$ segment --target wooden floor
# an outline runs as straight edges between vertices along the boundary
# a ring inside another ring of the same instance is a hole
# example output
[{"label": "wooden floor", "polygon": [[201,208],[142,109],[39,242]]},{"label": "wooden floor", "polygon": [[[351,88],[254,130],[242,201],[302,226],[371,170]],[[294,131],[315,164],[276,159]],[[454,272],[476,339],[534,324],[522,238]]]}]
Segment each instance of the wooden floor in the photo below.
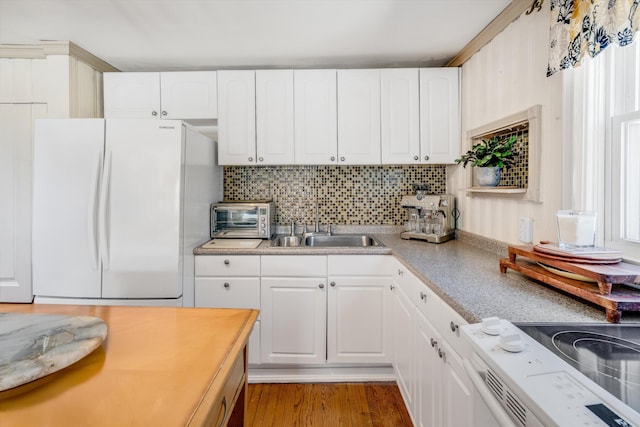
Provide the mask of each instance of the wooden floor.
[{"label": "wooden floor", "polygon": [[375,383],[272,384],[248,384],[248,404],[245,421],[248,427],[278,427],[299,426],[344,427],[383,426],[396,427],[413,426],[397,385],[392,382],[379,382]]}]

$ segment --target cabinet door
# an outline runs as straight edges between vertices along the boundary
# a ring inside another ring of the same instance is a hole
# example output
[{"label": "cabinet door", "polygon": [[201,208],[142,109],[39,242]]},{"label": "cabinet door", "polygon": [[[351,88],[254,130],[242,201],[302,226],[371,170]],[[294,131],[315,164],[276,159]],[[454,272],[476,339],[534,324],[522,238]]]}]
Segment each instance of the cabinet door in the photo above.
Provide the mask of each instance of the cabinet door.
[{"label": "cabinet door", "polygon": [[344,363],[393,363],[393,341],[392,336],[393,326],[391,321],[393,297],[391,289],[392,278],[386,277],[359,277],[329,276],[330,287],[328,296],[327,321],[327,362]]},{"label": "cabinet door", "polygon": [[165,119],[217,119],[217,84],[215,71],[188,71],[186,72],[160,72],[161,116]]},{"label": "cabinet door", "polygon": [[446,340],[441,340],[440,346],[443,353],[443,360],[444,362],[442,370],[442,396],[443,426],[447,427],[468,426],[474,425],[473,403],[472,384],[465,371],[462,360],[449,344]]},{"label": "cabinet door", "polygon": [[294,70],[295,139],[295,164],[337,164],[337,113],[336,72],[335,68],[326,70]]},{"label": "cabinet door", "polygon": [[222,70],[217,72],[218,86],[218,164],[223,165],[247,165],[256,164],[256,134],[255,111],[255,72],[251,70]]},{"label": "cabinet door", "polygon": [[338,81],[338,164],[380,164],[381,160],[380,133],[380,70],[373,69],[365,70],[337,70]]},{"label": "cabinet door", "polygon": [[256,75],[256,132],[257,164],[294,164],[294,129],[293,70],[257,70]]},{"label": "cabinet door", "polygon": [[[47,115],[47,104],[0,104],[0,127],[2,134],[0,141],[0,210],[0,302],[29,302],[33,301],[32,280],[32,229],[33,145],[32,140],[34,120]],[[52,206],[44,206],[44,210],[49,214]],[[48,257],[56,254],[44,254]],[[68,258],[68,254],[63,254]]]},{"label": "cabinet door", "polygon": [[161,118],[160,97],[160,74],[156,72],[133,72],[129,73],[109,72],[104,74],[103,78],[104,90],[104,118]]},{"label": "cabinet door", "polygon": [[419,70],[414,68],[407,69],[381,69],[381,130],[382,164],[403,164],[420,163],[419,110]]},{"label": "cabinet door", "polygon": [[308,364],[324,364],[326,355],[326,278],[263,277],[261,284],[261,361],[265,363]]},{"label": "cabinet door", "polygon": [[460,154],[460,131],[459,68],[427,68],[420,70],[420,139],[422,163],[453,163]]},{"label": "cabinet door", "polygon": [[395,298],[393,316],[394,334],[394,360],[393,364],[396,375],[398,385],[410,413],[414,413],[414,393],[413,356],[414,352],[413,339],[414,330],[413,321],[413,314],[415,308],[401,288],[396,285],[394,289]]},{"label": "cabinet door", "polygon": [[[416,350],[414,354],[416,358],[415,363],[415,405],[414,414],[416,425],[420,427],[442,426],[442,374],[443,364],[438,352],[440,338],[435,328],[419,311],[415,310],[414,322],[416,335],[415,340]],[[471,424],[459,424],[463,425],[473,425]]]}]

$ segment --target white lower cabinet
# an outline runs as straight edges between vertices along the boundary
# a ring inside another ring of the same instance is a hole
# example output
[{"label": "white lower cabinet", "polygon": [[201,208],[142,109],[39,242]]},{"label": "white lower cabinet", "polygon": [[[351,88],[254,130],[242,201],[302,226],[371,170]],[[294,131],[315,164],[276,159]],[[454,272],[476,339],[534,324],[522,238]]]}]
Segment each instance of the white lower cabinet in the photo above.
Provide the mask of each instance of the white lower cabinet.
[{"label": "white lower cabinet", "polygon": [[309,278],[273,277],[263,277],[262,282],[262,336],[261,359],[266,363],[301,364],[321,364],[325,363],[326,344],[326,277]]},{"label": "white lower cabinet", "polygon": [[[415,425],[423,427],[442,426],[454,427],[474,425],[473,414],[473,394],[471,382],[464,370],[462,359],[468,349],[459,336],[459,326],[465,323],[464,319],[453,310],[404,267],[398,263],[396,267],[397,273],[396,279],[394,325],[396,332],[394,368],[397,375],[397,381]],[[410,359],[398,353],[403,350],[411,353]],[[405,331],[410,312],[409,328],[411,332]]]},{"label": "white lower cabinet", "polygon": [[[260,296],[260,256],[217,256],[197,255],[195,259],[195,279],[194,283],[195,307],[230,308],[251,308],[260,309],[261,305]],[[261,317],[259,316],[250,337],[248,349],[249,351],[248,364],[259,364],[261,360],[260,353]]]},{"label": "white lower cabinet", "polygon": [[326,359],[326,339],[327,261],[326,256],[314,256],[278,255],[261,257],[261,320],[261,359],[263,363],[271,363],[305,365],[324,364]]}]

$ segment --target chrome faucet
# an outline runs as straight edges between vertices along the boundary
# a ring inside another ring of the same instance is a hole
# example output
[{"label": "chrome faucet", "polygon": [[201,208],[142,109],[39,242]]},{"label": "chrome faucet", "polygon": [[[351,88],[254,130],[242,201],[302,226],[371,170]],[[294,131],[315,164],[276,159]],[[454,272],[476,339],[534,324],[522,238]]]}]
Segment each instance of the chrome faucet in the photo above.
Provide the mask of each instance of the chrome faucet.
[{"label": "chrome faucet", "polygon": [[319,224],[319,205],[317,200],[316,198],[315,209],[315,218],[314,231],[315,233],[319,233],[320,229]]},{"label": "chrome faucet", "polygon": [[291,219],[290,226],[290,234],[291,236],[295,236],[295,221],[292,217]]}]

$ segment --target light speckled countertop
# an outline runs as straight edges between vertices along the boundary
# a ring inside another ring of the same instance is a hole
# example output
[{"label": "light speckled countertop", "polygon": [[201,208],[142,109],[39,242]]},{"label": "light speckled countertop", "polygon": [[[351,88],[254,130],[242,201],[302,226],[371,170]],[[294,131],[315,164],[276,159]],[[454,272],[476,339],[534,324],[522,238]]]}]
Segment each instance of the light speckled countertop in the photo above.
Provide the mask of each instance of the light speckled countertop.
[{"label": "light speckled countertop", "polygon": [[[528,278],[512,270],[503,275],[499,269],[499,259],[506,256],[506,245],[476,236],[458,232],[459,239],[437,244],[414,240],[404,240],[399,237],[399,233],[385,234],[389,229],[368,228],[337,230],[342,233],[363,232],[371,234],[383,243],[385,247],[347,248],[272,248],[267,240],[254,249],[203,249],[199,247],[194,250],[195,254],[206,255],[241,254],[246,255],[307,254],[392,254],[420,279],[469,322],[474,323],[485,317],[496,316],[515,322],[589,322],[606,323],[605,310]],[[640,323],[640,312],[622,312],[622,323],[635,322]]]}]

